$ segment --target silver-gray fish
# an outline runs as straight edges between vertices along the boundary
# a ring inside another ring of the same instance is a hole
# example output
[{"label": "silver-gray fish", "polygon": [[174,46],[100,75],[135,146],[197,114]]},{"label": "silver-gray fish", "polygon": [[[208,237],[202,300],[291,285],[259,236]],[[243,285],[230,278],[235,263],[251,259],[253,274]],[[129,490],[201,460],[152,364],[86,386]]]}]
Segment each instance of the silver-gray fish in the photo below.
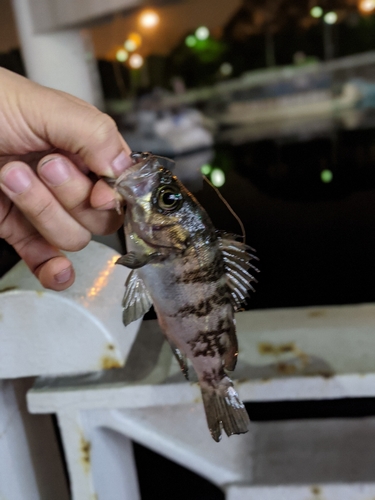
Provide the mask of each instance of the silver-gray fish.
[{"label": "silver-gray fish", "polygon": [[187,358],[191,361],[199,380],[208,426],[214,441],[220,441],[222,427],[228,436],[248,432],[249,418],[245,408],[226,372],[234,370],[238,353],[234,314],[246,300],[251,283],[256,280],[249,272],[250,267],[257,269],[249,262],[255,257],[249,253],[250,248],[236,240],[232,235],[217,232],[206,212],[192,195],[170,171],[160,165],[157,158],[149,153],[132,153],[134,165],[115,181],[114,187],[127,203],[124,226],[128,253],[119,259],[118,263],[132,269],[127,280],[123,304],[123,319],[125,326],[143,316],[153,304],[161,328],[186,378],[188,374]]}]

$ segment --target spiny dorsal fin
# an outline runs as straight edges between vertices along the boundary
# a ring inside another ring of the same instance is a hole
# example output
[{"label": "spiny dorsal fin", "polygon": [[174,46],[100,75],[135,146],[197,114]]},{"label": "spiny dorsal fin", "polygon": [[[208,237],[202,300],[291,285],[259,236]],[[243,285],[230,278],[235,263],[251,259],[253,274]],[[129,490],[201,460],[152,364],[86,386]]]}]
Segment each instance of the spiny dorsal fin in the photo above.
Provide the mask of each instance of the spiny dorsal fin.
[{"label": "spiny dorsal fin", "polygon": [[135,270],[130,272],[125,284],[126,289],[122,303],[123,308],[123,322],[125,326],[142,317],[146,313],[147,313],[152,305],[152,300],[146,288],[142,279],[138,275],[137,271]]},{"label": "spiny dorsal fin", "polygon": [[236,240],[236,236],[232,234],[221,232],[218,236],[219,244],[223,255],[228,282],[231,292],[233,305],[235,310],[239,310],[249,296],[248,289],[255,291],[250,282],[257,282],[254,276],[248,272],[251,267],[255,272],[260,272],[250,261],[259,259],[251,253],[256,251],[247,245]]}]

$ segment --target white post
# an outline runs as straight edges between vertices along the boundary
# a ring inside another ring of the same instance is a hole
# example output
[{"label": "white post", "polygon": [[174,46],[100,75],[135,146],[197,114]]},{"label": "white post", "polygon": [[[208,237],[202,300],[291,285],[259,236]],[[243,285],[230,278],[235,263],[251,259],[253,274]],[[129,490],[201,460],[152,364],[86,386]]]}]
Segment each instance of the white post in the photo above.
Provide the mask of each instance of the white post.
[{"label": "white post", "polygon": [[42,34],[36,33],[32,15],[32,8],[30,0],[12,0],[13,7],[27,73],[30,79],[46,86],[67,92],[103,109],[103,100],[89,35],[85,31],[77,29],[69,29]]}]

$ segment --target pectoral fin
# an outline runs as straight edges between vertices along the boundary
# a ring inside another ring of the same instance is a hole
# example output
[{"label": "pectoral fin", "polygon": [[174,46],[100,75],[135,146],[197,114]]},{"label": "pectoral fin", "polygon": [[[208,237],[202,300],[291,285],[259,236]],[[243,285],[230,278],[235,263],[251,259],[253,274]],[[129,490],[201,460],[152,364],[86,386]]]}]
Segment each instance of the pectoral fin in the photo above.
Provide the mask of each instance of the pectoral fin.
[{"label": "pectoral fin", "polygon": [[115,264],[119,264],[131,269],[137,269],[155,260],[160,256],[157,252],[149,254],[136,254],[135,252],[131,251],[118,259]]},{"label": "pectoral fin", "polygon": [[152,305],[152,300],[146,288],[142,279],[138,275],[136,270],[133,270],[129,275],[125,284],[126,288],[122,304],[123,306],[123,322],[125,326],[142,317],[149,310]]}]

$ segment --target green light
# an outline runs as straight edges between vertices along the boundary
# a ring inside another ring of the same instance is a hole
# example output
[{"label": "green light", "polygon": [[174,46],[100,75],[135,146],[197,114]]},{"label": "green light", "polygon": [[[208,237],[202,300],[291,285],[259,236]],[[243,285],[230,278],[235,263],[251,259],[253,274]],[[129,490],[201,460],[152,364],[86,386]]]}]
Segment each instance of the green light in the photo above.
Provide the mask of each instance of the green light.
[{"label": "green light", "polygon": [[116,57],[117,61],[121,62],[125,62],[128,58],[128,53],[123,49],[119,49],[116,53]]},{"label": "green light", "polygon": [[319,6],[314,6],[310,11],[310,15],[315,18],[319,18],[322,17],[323,13],[323,9]]},{"label": "green light", "polygon": [[224,172],[220,169],[218,168],[216,168],[212,170],[211,175],[211,181],[214,186],[219,187],[223,186],[225,184],[225,180],[226,181]]},{"label": "green light", "polygon": [[320,177],[321,175],[321,181],[324,183],[329,183],[331,182],[333,178],[333,174],[331,170],[326,169],[322,171]]},{"label": "green light", "polygon": [[201,169],[201,173],[204,175],[208,175],[210,174],[212,170],[212,166],[208,164],[203,164],[205,165],[202,165]]},{"label": "green light", "polygon": [[197,40],[194,35],[188,35],[185,40],[185,44],[189,47],[194,47],[196,45],[197,41]]},{"label": "green light", "polygon": [[207,27],[203,26],[200,27],[196,29],[198,30],[195,31],[195,35],[198,40],[207,40],[210,34],[210,33]]}]

